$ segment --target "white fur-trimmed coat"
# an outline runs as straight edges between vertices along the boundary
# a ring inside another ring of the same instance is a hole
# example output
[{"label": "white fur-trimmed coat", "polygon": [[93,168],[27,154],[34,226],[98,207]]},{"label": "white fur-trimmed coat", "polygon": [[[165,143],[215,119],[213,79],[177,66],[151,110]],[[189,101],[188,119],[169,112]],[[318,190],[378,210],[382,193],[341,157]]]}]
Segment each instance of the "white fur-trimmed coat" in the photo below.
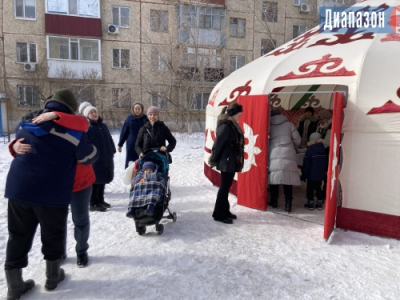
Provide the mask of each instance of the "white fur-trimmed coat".
[{"label": "white fur-trimmed coat", "polygon": [[287,117],[282,115],[277,115],[272,117],[271,116],[270,127],[269,154],[268,183],[276,185],[280,184],[291,185],[301,185],[299,174],[295,147],[299,146],[301,142],[301,138],[294,124],[288,121]]}]

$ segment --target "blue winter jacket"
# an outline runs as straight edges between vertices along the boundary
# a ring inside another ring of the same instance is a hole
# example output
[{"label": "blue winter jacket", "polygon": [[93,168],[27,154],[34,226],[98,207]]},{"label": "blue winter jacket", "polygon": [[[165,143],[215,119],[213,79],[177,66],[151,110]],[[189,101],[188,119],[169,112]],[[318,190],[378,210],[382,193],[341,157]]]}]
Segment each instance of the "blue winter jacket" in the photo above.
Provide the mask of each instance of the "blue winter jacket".
[{"label": "blue winter jacket", "polygon": [[12,201],[13,200],[25,201],[45,206],[62,207],[67,207],[71,200],[72,193],[77,162],[85,164],[92,163],[97,157],[97,149],[90,142],[85,132],[76,131],[62,127],[51,121],[35,124],[22,120],[17,128],[16,135],[16,139],[25,138],[24,143],[31,145],[31,149],[28,153],[21,155],[17,154],[11,164],[6,182],[5,197]]},{"label": "blue winter jacket", "polygon": [[324,179],[327,161],[327,156],[325,150],[324,143],[313,143],[306,152],[304,157],[302,169],[302,175],[308,180],[319,181]]},{"label": "blue winter jacket", "polygon": [[93,163],[93,167],[96,177],[95,184],[105,184],[109,183],[113,180],[114,174],[114,163],[113,158],[116,151],[115,145],[108,128],[106,124],[104,124],[101,117],[99,117],[98,121],[89,120],[90,124],[88,131],[88,135],[89,139],[98,150],[99,154],[98,160]]},{"label": "blue winter jacket", "polygon": [[135,145],[139,130],[145,123],[147,119],[147,115],[143,115],[140,117],[130,114],[126,119],[123,126],[121,130],[120,138],[118,144],[119,147],[122,147],[126,140],[126,157],[125,168],[127,168],[129,161],[135,161],[139,158],[135,150]]}]

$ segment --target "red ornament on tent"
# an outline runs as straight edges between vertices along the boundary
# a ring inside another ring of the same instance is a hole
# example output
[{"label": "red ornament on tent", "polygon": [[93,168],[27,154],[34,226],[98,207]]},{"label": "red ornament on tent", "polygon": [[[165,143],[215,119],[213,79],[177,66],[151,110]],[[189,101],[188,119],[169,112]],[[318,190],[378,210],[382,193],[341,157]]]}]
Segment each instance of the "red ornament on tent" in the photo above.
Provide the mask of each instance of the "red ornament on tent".
[{"label": "red ornament on tent", "polygon": [[371,33],[367,33],[359,34],[353,33],[355,34],[334,34],[334,36],[338,39],[331,41],[331,39],[329,38],[325,38],[317,41],[313,44],[309,45],[307,48],[315,46],[332,46],[340,44],[347,44],[361,40],[368,39],[373,39],[375,34]]},{"label": "red ornament on tent", "polygon": [[[331,58],[331,54],[327,54],[318,60],[308,62],[304,64],[299,67],[299,71],[304,73],[297,76],[293,71],[283,76],[277,77],[274,81],[306,78],[315,77],[348,76],[353,76],[357,74],[353,71],[349,71],[344,67],[332,72],[322,72],[321,70],[324,65],[327,65],[325,69],[330,70],[337,68],[342,64],[343,60],[342,58]],[[314,71],[308,72],[313,69]]]},{"label": "red ornament on tent", "polygon": [[366,114],[369,115],[374,114],[393,113],[399,113],[400,111],[400,106],[394,103],[392,103],[394,102],[390,100],[380,107],[373,108]]},{"label": "red ornament on tent", "polygon": [[252,81],[253,80],[248,80],[245,85],[236,88],[231,92],[229,98],[229,102],[226,97],[222,102],[220,102],[218,106],[225,106],[230,104],[231,103],[236,102],[238,97],[241,96],[249,95],[251,90],[251,88],[250,84]]}]

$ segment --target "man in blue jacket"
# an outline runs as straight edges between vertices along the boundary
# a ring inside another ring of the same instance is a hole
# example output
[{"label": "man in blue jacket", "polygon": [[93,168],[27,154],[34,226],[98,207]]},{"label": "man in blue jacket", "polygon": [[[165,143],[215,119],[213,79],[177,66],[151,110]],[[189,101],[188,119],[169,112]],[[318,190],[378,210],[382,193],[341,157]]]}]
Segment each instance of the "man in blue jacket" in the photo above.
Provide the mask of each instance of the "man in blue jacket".
[{"label": "man in blue jacket", "polygon": [[[5,196],[8,200],[8,225],[9,237],[6,251],[5,270],[8,288],[7,300],[18,299],[22,295],[30,291],[35,285],[33,280],[22,281],[22,269],[28,265],[28,253],[31,249],[37,226],[40,224],[41,230],[42,252],[46,261],[46,290],[53,290],[65,277],[64,270],[60,268],[60,260],[65,252],[67,226],[68,206],[71,200],[77,161],[87,165],[97,158],[97,149],[90,143],[85,132],[75,131],[62,127],[51,121],[36,124],[26,121],[20,121],[15,134],[17,139],[25,138],[24,143],[31,145],[31,150],[23,155],[17,150],[17,154],[11,164],[6,183]],[[45,104],[45,110],[56,111],[73,114],[77,109],[78,105],[74,95],[70,90],[64,89],[54,93],[53,98],[48,100]]]}]

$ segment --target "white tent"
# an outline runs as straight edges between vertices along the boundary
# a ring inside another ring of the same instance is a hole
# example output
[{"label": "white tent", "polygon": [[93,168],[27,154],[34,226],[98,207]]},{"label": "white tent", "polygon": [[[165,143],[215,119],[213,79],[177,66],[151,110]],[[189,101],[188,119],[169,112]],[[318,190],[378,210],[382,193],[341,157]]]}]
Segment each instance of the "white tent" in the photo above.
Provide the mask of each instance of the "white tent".
[{"label": "white tent", "polygon": [[[207,108],[206,131],[205,172],[210,179],[210,171],[206,163],[213,144],[212,134],[215,130],[217,117],[223,106],[237,100],[238,95],[252,95],[267,94],[277,91],[333,91],[338,90],[346,92],[341,147],[342,155],[340,172],[338,177],[341,189],[338,199],[336,226],[363,232],[400,238],[400,159],[400,82],[399,78],[400,62],[400,0],[368,0],[355,5],[362,7],[368,6],[377,7],[383,5],[395,7],[397,25],[395,34],[377,33],[322,34],[317,27],[262,57],[246,65],[218,83],[211,94]],[[320,100],[317,105],[308,99],[305,103],[298,101],[304,95],[294,94],[273,95],[279,100],[270,102],[272,106],[281,106],[288,109],[310,106],[325,108],[332,108],[332,94],[308,94]]]}]

